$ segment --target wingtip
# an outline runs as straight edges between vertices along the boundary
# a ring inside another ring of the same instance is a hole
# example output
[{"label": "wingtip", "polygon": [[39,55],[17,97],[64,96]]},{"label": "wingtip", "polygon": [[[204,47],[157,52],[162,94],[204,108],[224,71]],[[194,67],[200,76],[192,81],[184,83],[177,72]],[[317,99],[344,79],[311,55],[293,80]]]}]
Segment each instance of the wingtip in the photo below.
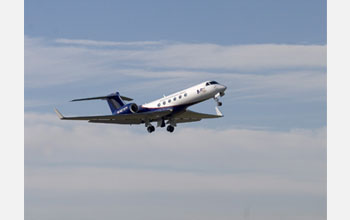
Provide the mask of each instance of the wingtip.
[{"label": "wingtip", "polygon": [[63,119],[64,117],[55,107],[54,110],[59,118],[59,119]]}]

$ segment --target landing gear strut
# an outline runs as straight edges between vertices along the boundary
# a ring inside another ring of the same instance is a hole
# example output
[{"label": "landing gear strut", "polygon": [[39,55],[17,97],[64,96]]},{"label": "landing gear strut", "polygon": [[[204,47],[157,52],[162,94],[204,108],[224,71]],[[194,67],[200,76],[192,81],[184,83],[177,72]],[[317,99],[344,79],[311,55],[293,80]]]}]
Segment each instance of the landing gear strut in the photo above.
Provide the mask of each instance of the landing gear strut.
[{"label": "landing gear strut", "polygon": [[222,106],[222,102],[219,101],[219,97],[222,95],[219,93],[215,95],[213,99],[216,101],[217,105],[218,106]]},{"label": "landing gear strut", "polygon": [[171,133],[173,132],[175,128],[173,127],[175,126],[169,125],[167,127],[167,131]]},{"label": "landing gear strut", "polygon": [[214,98],[215,102],[216,100],[217,106],[222,106],[222,102],[220,102],[218,98]]},{"label": "landing gear strut", "polygon": [[165,127],[165,122],[163,118],[162,119],[160,127]]}]

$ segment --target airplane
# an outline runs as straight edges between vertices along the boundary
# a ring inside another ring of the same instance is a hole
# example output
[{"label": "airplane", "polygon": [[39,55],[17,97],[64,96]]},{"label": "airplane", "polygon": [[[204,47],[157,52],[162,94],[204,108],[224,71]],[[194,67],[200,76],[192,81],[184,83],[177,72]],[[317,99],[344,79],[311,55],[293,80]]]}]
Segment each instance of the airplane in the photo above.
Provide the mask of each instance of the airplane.
[{"label": "airplane", "polygon": [[[71,100],[71,102],[93,100],[106,100],[113,115],[84,116],[72,117],[64,117],[55,107],[55,112],[61,120],[86,120],[91,123],[122,124],[144,124],[150,134],[155,131],[155,127],[150,123],[157,122],[157,127],[165,127],[167,123],[167,132],[173,132],[178,123],[183,123],[200,121],[201,119],[216,118],[224,117],[223,115],[217,107],[222,105],[218,98],[224,96],[227,87],[215,81],[206,81],[199,84],[156,100],[142,105],[138,105],[135,103],[129,103],[127,104],[123,101],[132,101],[133,99],[121,95],[117,92],[104,96],[76,99]],[[190,106],[207,100],[212,98],[217,102],[216,111],[216,115],[195,112],[187,109]]]}]

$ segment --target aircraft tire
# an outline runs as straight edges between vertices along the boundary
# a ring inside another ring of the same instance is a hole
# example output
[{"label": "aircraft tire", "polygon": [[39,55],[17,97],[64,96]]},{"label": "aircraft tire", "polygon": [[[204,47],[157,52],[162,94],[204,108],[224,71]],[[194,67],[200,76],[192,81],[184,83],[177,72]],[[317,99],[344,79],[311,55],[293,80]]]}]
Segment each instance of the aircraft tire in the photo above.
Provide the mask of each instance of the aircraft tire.
[{"label": "aircraft tire", "polygon": [[167,125],[167,131],[171,133],[173,132],[175,128],[173,126],[169,125],[168,127]]},{"label": "aircraft tire", "polygon": [[148,126],[147,129],[148,132],[151,133],[155,131],[155,127],[151,125],[152,126]]}]

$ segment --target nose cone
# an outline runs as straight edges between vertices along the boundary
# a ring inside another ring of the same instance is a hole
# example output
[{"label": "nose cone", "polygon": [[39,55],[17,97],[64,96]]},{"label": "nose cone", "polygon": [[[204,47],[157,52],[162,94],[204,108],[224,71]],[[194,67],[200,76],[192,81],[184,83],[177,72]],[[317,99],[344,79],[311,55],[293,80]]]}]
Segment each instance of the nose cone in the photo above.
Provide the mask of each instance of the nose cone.
[{"label": "nose cone", "polygon": [[226,86],[222,85],[220,85],[219,92],[221,97],[225,95],[225,90],[228,88]]},{"label": "nose cone", "polygon": [[220,85],[220,91],[223,92],[227,89],[227,87],[223,85]]}]

